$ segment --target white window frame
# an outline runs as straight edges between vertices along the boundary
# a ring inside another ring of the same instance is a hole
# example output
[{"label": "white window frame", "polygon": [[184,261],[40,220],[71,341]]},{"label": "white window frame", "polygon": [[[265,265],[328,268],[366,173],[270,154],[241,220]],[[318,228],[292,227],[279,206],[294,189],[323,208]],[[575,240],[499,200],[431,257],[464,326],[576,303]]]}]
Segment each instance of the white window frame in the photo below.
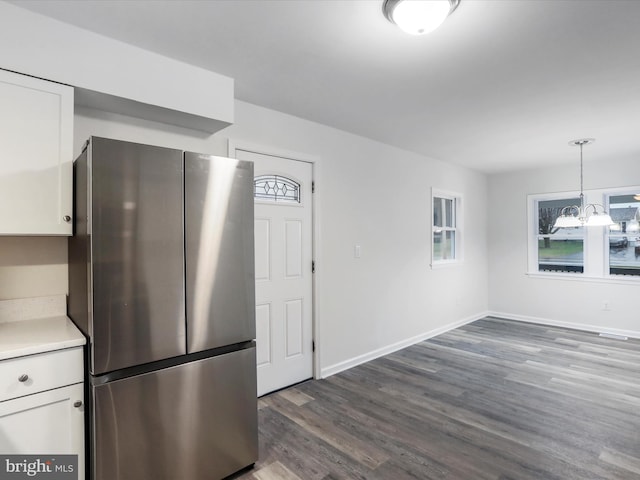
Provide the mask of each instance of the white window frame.
[{"label": "white window frame", "polygon": [[[579,197],[580,191],[569,191],[537,194],[531,194],[527,196],[528,253],[527,270],[527,275],[531,277],[597,282],[625,284],[640,284],[640,276],[609,275],[609,229],[605,227],[591,227],[585,229],[583,245],[584,272],[544,272],[538,271],[538,244],[537,203],[541,200],[553,200]],[[584,190],[585,204],[594,203],[604,205],[608,212],[609,197],[612,196],[628,194],[636,191],[640,192],[640,186],[632,186],[601,189]]]},{"label": "white window frame", "polygon": [[[528,195],[528,274],[532,275],[567,276],[572,277],[588,275],[588,270],[586,257],[589,240],[589,236],[586,229],[583,238],[583,272],[561,272],[539,271],[539,253],[538,242],[540,237],[538,219],[538,204],[542,201],[550,201],[567,199],[572,198],[579,198],[579,192],[561,192],[557,193]],[[555,237],[561,239],[561,237]]]},{"label": "white window frame", "polygon": [[[460,265],[463,261],[464,230],[463,229],[464,212],[463,207],[463,197],[460,193],[447,190],[432,188],[431,197],[431,256],[431,268],[439,268]],[[434,238],[434,234],[437,230],[446,231],[453,231],[455,239],[454,244],[454,258],[450,259],[435,259],[434,252],[435,245]],[[454,227],[435,227],[434,210],[434,198],[441,198],[449,200],[453,200],[453,212],[452,212]]]},{"label": "white window frame", "polygon": [[[609,238],[610,230],[606,228],[606,236],[603,247],[604,266],[605,278],[615,281],[631,282],[640,283],[640,275],[636,276],[629,275],[613,274],[610,273],[610,253]],[[640,186],[633,187],[626,187],[610,189],[607,189],[604,195],[604,203],[607,212],[610,212],[610,201],[611,197],[623,195],[634,195],[640,193]],[[640,232],[636,232],[635,234],[629,234],[630,237],[640,237]]]}]

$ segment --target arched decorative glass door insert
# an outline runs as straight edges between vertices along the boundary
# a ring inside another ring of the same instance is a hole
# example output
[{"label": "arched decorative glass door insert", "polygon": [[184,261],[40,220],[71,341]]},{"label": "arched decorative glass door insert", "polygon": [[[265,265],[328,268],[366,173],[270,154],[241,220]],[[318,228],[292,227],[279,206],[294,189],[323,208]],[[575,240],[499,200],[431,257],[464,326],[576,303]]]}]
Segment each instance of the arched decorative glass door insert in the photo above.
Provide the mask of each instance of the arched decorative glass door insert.
[{"label": "arched decorative glass door insert", "polygon": [[254,178],[254,199],[278,202],[296,203],[300,203],[300,184],[287,177],[276,175],[261,175]]}]

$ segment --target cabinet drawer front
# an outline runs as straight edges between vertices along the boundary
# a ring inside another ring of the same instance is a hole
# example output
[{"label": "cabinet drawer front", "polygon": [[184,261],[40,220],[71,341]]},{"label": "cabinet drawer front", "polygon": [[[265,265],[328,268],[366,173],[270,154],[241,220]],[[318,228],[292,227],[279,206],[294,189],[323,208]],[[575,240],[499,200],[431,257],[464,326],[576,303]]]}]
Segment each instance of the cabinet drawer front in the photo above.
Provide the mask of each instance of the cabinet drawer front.
[{"label": "cabinet drawer front", "polygon": [[82,347],[74,348],[21,357],[0,361],[0,401],[3,401],[76,383],[83,382],[83,358]]}]

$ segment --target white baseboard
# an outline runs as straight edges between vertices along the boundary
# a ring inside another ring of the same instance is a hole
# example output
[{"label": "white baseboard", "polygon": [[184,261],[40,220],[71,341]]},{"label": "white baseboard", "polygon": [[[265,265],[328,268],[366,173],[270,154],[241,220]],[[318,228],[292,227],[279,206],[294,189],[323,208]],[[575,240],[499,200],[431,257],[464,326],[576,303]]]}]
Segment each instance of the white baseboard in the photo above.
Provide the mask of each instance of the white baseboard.
[{"label": "white baseboard", "polygon": [[487,314],[489,316],[507,319],[538,324],[561,327],[576,330],[625,336],[632,338],[640,338],[640,331],[626,330],[588,324],[575,323],[551,319],[500,312],[492,311]]},{"label": "white baseboard", "polygon": [[361,364],[375,359],[402,349],[423,341],[490,315],[487,311],[472,316],[443,326],[421,334],[380,348],[321,369],[321,378],[325,378]]}]

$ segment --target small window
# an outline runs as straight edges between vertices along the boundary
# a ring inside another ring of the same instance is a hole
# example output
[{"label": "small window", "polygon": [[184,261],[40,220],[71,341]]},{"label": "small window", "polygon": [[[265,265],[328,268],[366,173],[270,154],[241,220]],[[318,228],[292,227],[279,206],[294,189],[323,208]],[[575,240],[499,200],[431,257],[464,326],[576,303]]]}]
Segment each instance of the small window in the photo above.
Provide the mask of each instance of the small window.
[{"label": "small window", "polygon": [[450,194],[441,192],[434,190],[432,196],[433,213],[432,218],[432,265],[445,264],[461,261],[461,247],[462,243],[461,234],[461,196],[456,194]]},{"label": "small window", "polygon": [[560,198],[562,199],[537,200],[537,223],[538,227],[537,238],[537,256],[538,272],[565,272],[584,273],[584,227],[555,228],[554,225],[563,208],[581,204],[579,198]]},{"label": "small window", "polygon": [[261,175],[254,178],[254,199],[277,202],[300,203],[300,184],[289,178],[277,175]]},{"label": "small window", "polygon": [[640,276],[640,234],[639,230],[640,214],[640,199],[636,198],[640,196],[636,194],[629,194],[625,195],[615,195],[609,196],[609,213],[615,225],[609,228],[608,241],[609,273],[613,275],[623,275]]}]

